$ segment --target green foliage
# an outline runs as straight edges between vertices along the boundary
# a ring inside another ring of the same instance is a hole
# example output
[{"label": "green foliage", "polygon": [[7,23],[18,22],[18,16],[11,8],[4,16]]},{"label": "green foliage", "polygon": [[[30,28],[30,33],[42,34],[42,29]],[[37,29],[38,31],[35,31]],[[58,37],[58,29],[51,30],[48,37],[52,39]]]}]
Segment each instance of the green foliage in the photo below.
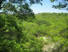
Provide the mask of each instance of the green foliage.
[{"label": "green foliage", "polygon": [[[0,14],[0,52],[34,52],[37,51],[37,52],[41,52],[42,50],[41,48],[42,48],[43,44],[41,44],[42,41],[36,37],[35,35],[32,34],[35,33],[36,31],[32,31],[33,33],[31,34],[31,32],[27,32],[27,30],[26,30],[28,27],[26,25],[28,25],[28,24],[24,23],[25,21],[23,21],[22,19],[20,19],[17,17],[15,15],[13,16],[13,15],[9,15],[9,14],[6,15],[6,14]],[[36,29],[37,27],[33,27],[33,29],[32,30],[35,28]],[[32,23],[31,24],[33,25]],[[23,24],[25,24],[23,25]],[[29,24],[30,25],[30,24]],[[25,26],[24,26],[25,25]],[[34,25],[35,26],[35,25]]]},{"label": "green foliage", "polygon": [[7,3],[3,3],[2,7],[4,8],[2,8],[4,13],[9,14],[16,15],[16,17],[18,17],[20,19],[25,19],[23,20],[31,19],[31,21],[34,17],[35,18],[33,11],[32,11],[27,3],[23,4],[24,5],[20,4],[14,4],[9,2]]},{"label": "green foliage", "polygon": [[54,2],[56,0],[51,0],[51,2]]},{"label": "green foliage", "polygon": [[[68,14],[60,13],[62,14],[58,13],[60,14],[56,13],[50,14],[48,13],[36,14],[36,19],[34,15],[34,14],[30,8],[29,7],[28,3],[25,2],[23,6],[21,2],[20,1],[20,5],[16,5],[18,6],[16,8],[12,3],[16,1],[11,1],[11,3],[7,3],[2,6],[5,12],[5,14],[0,14],[0,52],[43,52],[43,51],[42,47],[43,48],[45,43],[49,44],[49,43],[51,44],[52,42],[56,43],[55,47],[57,48],[54,50],[53,48],[52,52],[57,52],[55,51],[60,52],[63,52],[61,51],[65,52],[68,51],[68,40],[67,42],[68,38]],[[36,0],[36,3],[34,0],[30,0],[30,4],[39,3],[40,3],[41,0]],[[57,6],[59,8],[66,7],[67,4],[65,4],[65,6],[60,3],[59,4],[61,5]],[[52,2],[55,0],[51,0]],[[22,0],[24,1],[26,1],[26,0]],[[21,0],[19,0],[21,1],[23,1]],[[45,37],[47,38],[44,38]]]},{"label": "green foliage", "polygon": [[[41,14],[36,14],[36,18],[34,19],[32,19],[32,21],[29,19],[26,20],[22,19],[18,19],[20,18],[15,15],[5,14],[0,14],[0,52],[43,52],[43,49],[42,49],[45,44],[48,45],[46,44],[51,44],[52,42],[56,43],[55,47],[57,48],[54,50],[55,49],[51,50],[55,52],[56,51],[62,52],[62,51],[64,52],[68,50],[68,40],[67,42],[68,38],[68,22],[67,24],[68,20],[68,14],[60,13],[62,14],[58,13],[60,14],[56,13],[52,13],[54,14],[48,13],[43,13]],[[44,38],[45,37],[47,38]]]},{"label": "green foliage", "polygon": [[[51,2],[55,2],[56,3],[54,6],[53,4],[53,8],[58,8],[58,9],[62,8],[66,8],[67,11],[68,9],[68,5],[67,7],[68,3],[68,0],[63,0],[65,1],[61,2],[62,0],[61,1],[59,0],[55,1],[57,0],[50,0]],[[14,0],[9,0],[9,2],[14,3],[20,4],[25,3],[29,4],[29,5],[37,3],[40,3],[41,5],[44,4],[40,2],[44,0],[28,0],[30,2],[27,2],[27,0],[17,0],[18,1]],[[0,3],[0,9],[4,7],[2,5],[5,1],[5,0],[1,0]],[[60,4],[56,5],[58,2]],[[12,10],[13,10],[13,9],[12,8]]]},{"label": "green foliage", "polygon": [[[54,45],[58,48],[54,51],[55,52],[55,51],[60,52],[64,51],[65,52],[66,49],[67,51],[68,47],[67,49],[68,43],[67,44],[68,40],[67,42],[68,38],[68,23],[67,25],[68,19],[68,14],[58,13],[60,14],[56,13],[51,14],[47,13],[43,13],[41,14],[37,14],[36,17],[37,20],[35,20],[35,23],[39,24],[39,29],[40,27],[41,32],[43,32],[44,36],[45,34],[47,38],[47,36],[50,37],[51,37],[54,42],[58,42],[57,45],[58,46]],[[43,24],[41,21],[45,22]],[[40,20],[40,23],[42,24],[37,23],[39,22]],[[47,20],[47,23],[45,23],[46,22]],[[66,44],[67,46],[65,46]],[[50,25],[47,25],[48,24]],[[42,26],[42,27],[41,28],[41,26]],[[64,48],[63,49],[63,47],[64,47]]]}]

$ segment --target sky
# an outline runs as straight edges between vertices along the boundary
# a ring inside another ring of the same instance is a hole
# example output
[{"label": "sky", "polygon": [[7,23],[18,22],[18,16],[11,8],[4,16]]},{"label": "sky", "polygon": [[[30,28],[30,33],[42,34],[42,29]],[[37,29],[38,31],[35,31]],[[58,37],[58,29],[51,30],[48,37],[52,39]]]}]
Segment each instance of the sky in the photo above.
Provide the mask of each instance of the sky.
[{"label": "sky", "polygon": [[[58,3],[59,2],[55,3],[57,2],[53,3],[52,4],[50,0],[49,0],[44,0],[42,1],[43,5],[39,4],[34,4],[30,6],[30,7],[36,15],[38,13],[43,13],[48,12],[46,13],[50,12],[48,13],[54,13],[52,12],[57,13],[68,13],[68,11],[63,9],[59,10],[59,9],[52,8],[52,5],[56,3],[57,5]],[[64,0],[59,0],[61,2]],[[7,0],[6,0],[7,2],[9,1]]]},{"label": "sky", "polygon": [[[42,1],[43,5],[38,4],[34,4],[31,6],[30,7],[36,15],[36,13],[43,13],[48,12],[53,13],[51,12],[58,13],[62,13],[60,12],[67,13],[68,13],[68,11],[63,9],[59,10],[61,9],[58,9],[52,8],[52,5],[56,3],[51,3],[50,0],[44,0]],[[62,2],[62,1],[61,0],[61,2]]]}]

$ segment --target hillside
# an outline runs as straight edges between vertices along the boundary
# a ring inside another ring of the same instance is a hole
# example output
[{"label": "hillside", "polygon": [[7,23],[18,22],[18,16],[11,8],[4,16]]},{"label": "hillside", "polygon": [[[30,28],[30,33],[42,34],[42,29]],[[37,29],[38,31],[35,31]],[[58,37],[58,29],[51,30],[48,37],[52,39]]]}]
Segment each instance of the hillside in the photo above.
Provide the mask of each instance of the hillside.
[{"label": "hillside", "polygon": [[[24,15],[24,17],[22,15],[21,17],[16,15],[6,14],[0,14],[0,52],[6,52],[4,51],[9,52],[68,52],[68,13],[39,13],[41,14],[37,14],[36,13],[35,18],[29,17],[27,17],[27,20]],[[26,19],[22,19],[24,18],[25,18]]]},{"label": "hillside", "polygon": [[[68,14],[67,13],[41,13],[41,14],[36,14],[35,16],[36,16],[36,19],[35,20],[33,20],[33,22],[26,22],[26,21],[24,22],[24,26],[26,28],[26,31],[28,31],[28,34],[32,34],[32,35],[35,35],[36,37],[41,37],[42,38],[43,37],[45,39],[46,42],[46,39],[47,39],[47,42],[46,43],[48,43],[49,42],[49,44],[54,43],[55,44],[55,47],[52,47],[57,49],[54,52],[56,51],[59,51],[62,52],[62,51],[65,52],[65,51],[62,50],[66,50],[67,51],[68,48],[68,41],[67,40],[68,40]],[[65,47],[63,48],[63,47]],[[57,48],[56,47],[57,47]],[[45,49],[44,50],[45,50]],[[50,51],[49,52],[50,52]],[[52,52],[53,52],[53,51]]]}]

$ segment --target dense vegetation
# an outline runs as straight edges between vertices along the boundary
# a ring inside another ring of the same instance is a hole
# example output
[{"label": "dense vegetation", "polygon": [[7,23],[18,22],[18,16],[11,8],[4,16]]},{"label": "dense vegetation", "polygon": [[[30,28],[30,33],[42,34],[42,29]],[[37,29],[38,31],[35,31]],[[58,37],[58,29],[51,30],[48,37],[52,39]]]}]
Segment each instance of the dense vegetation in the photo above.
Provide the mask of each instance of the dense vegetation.
[{"label": "dense vegetation", "polygon": [[[36,15],[36,19],[38,20],[36,22],[39,26],[40,30],[39,30],[40,34],[45,35],[45,37],[49,37],[50,38],[51,37],[52,40],[51,41],[55,42],[56,43],[55,46],[52,52],[68,52],[68,14],[60,13],[58,14],[58,13],[52,13],[52,14],[49,14],[49,13],[38,14],[38,15]],[[56,46],[57,46],[56,50],[54,50]],[[51,52],[51,51],[48,51]],[[50,39],[49,39],[50,40]],[[50,50],[50,49],[49,49]]]},{"label": "dense vegetation", "polygon": [[60,13],[43,13],[41,14],[37,14],[36,13],[35,18],[29,17],[25,19],[27,20],[23,19],[20,19],[20,17],[16,15],[10,14],[0,14],[0,52],[45,52],[43,51],[51,52],[67,52],[68,50],[68,14]]},{"label": "dense vegetation", "polygon": [[[44,4],[40,2],[43,0],[28,0],[31,2],[27,2],[27,0],[9,0],[9,2],[6,2],[6,0],[1,0],[0,3],[0,9],[4,11],[1,11],[4,13],[0,13],[0,52],[68,52],[68,13],[46,13],[38,14],[34,15],[33,11],[30,9],[30,5],[37,3],[40,3],[41,5]],[[55,0],[49,0],[53,2],[56,1],[56,2],[58,1],[59,4],[56,6],[57,5],[53,5],[54,8],[64,8],[68,6],[68,0],[63,0],[65,1],[61,2],[58,0],[57,1]],[[63,3],[65,4],[62,4]]]}]

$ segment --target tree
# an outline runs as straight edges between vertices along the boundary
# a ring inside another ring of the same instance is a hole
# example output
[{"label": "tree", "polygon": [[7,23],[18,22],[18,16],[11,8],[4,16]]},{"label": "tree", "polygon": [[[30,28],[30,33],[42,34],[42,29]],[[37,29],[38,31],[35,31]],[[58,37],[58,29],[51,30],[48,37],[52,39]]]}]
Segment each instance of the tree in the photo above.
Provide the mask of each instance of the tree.
[{"label": "tree", "polygon": [[[30,18],[35,18],[33,11],[31,10],[29,6],[30,4],[39,3],[40,1],[41,0],[38,1],[30,0],[30,3],[26,3],[26,0],[9,0],[9,2],[7,4],[5,0],[5,2],[1,1],[4,3],[0,6],[2,6],[1,10],[2,8],[4,12],[8,14],[9,14],[9,12],[12,14],[17,15],[19,18],[27,20],[25,19],[29,18],[27,17],[30,16]],[[23,5],[23,3],[24,3],[24,4]],[[18,14],[19,14],[19,15],[18,16]]]},{"label": "tree", "polygon": [[33,52],[38,51],[36,52],[41,52],[42,44],[41,45],[42,41],[37,38],[33,35],[29,34],[29,37],[28,34],[25,32],[24,31],[25,28],[23,26],[23,19],[20,19],[14,15],[8,14],[0,14],[0,52]]},{"label": "tree", "polygon": [[[22,5],[21,3],[21,5],[17,5],[17,6],[16,8],[14,4],[13,6],[13,4],[9,2],[10,3],[5,3],[3,4],[3,8],[2,8],[4,13],[9,14],[9,13],[13,15],[17,15],[16,16],[20,18],[18,19],[25,19],[25,20],[30,17],[30,18],[34,18],[34,14],[32,10],[30,9],[28,4],[26,3]],[[29,16],[29,17],[28,18],[28,16]]]},{"label": "tree", "polygon": [[[27,0],[7,0],[12,3],[17,3],[21,4],[22,3],[27,3]],[[40,3],[41,3],[42,0],[28,0],[30,1],[29,4]],[[0,0],[0,8],[3,8],[1,6],[3,2],[6,2],[6,0]]]},{"label": "tree", "polygon": [[1,10],[1,5],[3,1],[4,0],[1,0],[0,3],[0,8]]},{"label": "tree", "polygon": [[67,11],[68,9],[68,0],[60,0],[62,1],[58,0],[50,0],[53,2],[58,2],[58,5],[53,5],[53,8],[66,8]]},{"label": "tree", "polygon": [[[68,0],[62,0],[60,1],[60,0],[50,0],[51,2],[57,2],[60,3],[58,5],[53,5],[54,8],[64,8],[67,7],[68,3],[67,2],[68,2]],[[27,0],[9,0],[10,2],[12,2],[12,3],[19,3],[20,4],[20,3],[27,3]],[[43,0],[29,0],[30,1],[28,4],[40,3],[41,4],[41,1],[43,1]],[[3,2],[7,0],[2,0],[0,1],[0,10],[2,7],[1,6]],[[68,8],[66,8],[67,10]],[[62,1],[62,2],[61,2]]]},{"label": "tree", "polygon": [[[34,16],[32,15],[34,15],[31,9],[30,9],[28,4],[26,3],[23,5],[19,3],[20,4],[16,6],[21,8],[18,10],[17,9],[12,3],[13,2],[5,3],[4,0],[2,0],[1,2],[2,6],[1,4],[1,10],[2,8],[5,12],[5,14],[0,14],[0,52],[33,52],[38,51],[36,52],[41,52],[41,47],[42,49],[41,45],[41,41],[37,39],[34,35],[29,35],[29,38],[28,35],[24,33],[23,20],[26,19],[25,17],[29,17],[27,18],[31,17],[30,15]],[[36,50],[36,47],[38,49],[39,47],[39,50]],[[8,13],[13,12],[10,14]],[[40,45],[38,48],[39,43]],[[13,1],[15,0],[11,0]],[[3,1],[3,5],[2,3]],[[21,18],[22,17],[24,18]]]}]

